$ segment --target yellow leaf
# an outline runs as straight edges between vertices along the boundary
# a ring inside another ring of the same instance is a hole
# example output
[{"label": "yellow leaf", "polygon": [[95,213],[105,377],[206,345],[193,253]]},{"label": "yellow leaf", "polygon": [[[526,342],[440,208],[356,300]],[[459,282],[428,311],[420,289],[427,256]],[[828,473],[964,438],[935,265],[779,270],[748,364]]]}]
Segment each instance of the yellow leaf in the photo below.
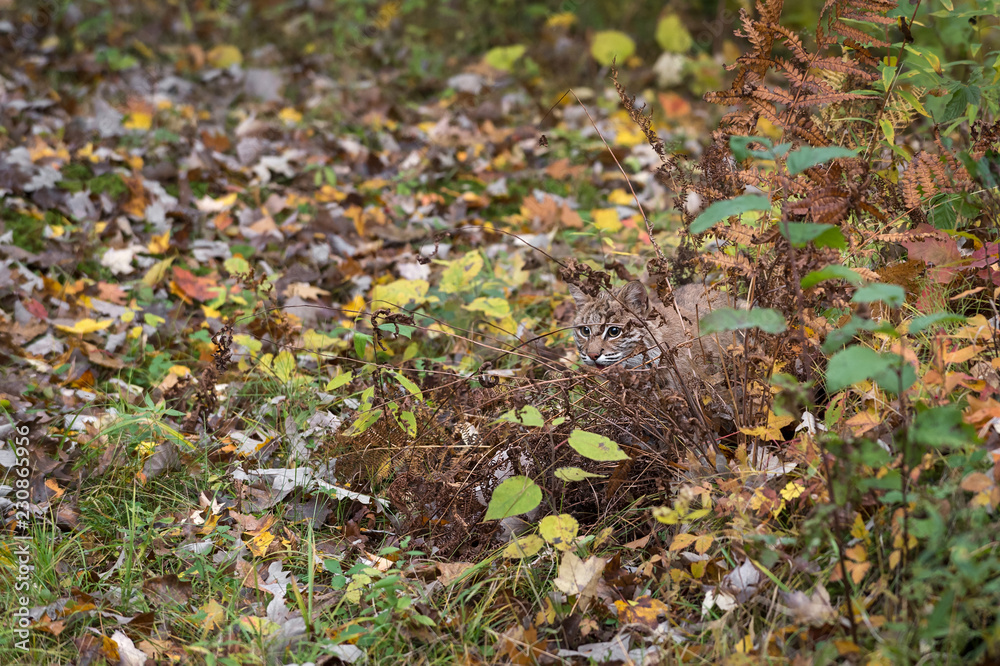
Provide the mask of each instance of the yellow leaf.
[{"label": "yellow leaf", "polygon": [[278,114],[280,119],[285,123],[289,125],[295,125],[302,121],[302,114],[292,107],[285,107]]},{"label": "yellow leaf", "polygon": [[91,333],[105,329],[113,324],[113,320],[106,320],[98,321],[89,318],[85,318],[74,323],[74,326],[56,325],[56,328],[68,333],[81,334],[86,334]]},{"label": "yellow leaf", "polygon": [[629,206],[634,205],[635,201],[632,194],[621,188],[617,188],[607,195],[608,202],[616,205]]},{"label": "yellow leaf", "polygon": [[221,626],[225,618],[225,609],[214,600],[211,600],[199,608],[198,610],[204,613],[206,617],[202,622],[202,628],[208,631],[211,631]]},{"label": "yellow leaf", "polygon": [[851,531],[851,537],[859,539],[867,539],[869,534],[864,521],[860,514],[856,514],[854,522]]},{"label": "yellow leaf", "polygon": [[674,537],[670,545],[669,550],[671,552],[685,549],[694,543],[698,538],[695,534],[685,533],[683,534],[679,534]]},{"label": "yellow leaf", "polygon": [[542,538],[559,550],[567,551],[572,548],[578,532],[579,524],[573,516],[566,514],[562,514],[555,516],[547,516],[539,522],[539,532]]},{"label": "yellow leaf", "polygon": [[152,114],[144,111],[133,111],[128,116],[127,120],[123,124],[123,128],[131,130],[140,130],[144,131],[149,130],[152,124]]},{"label": "yellow leaf", "polygon": [[492,297],[478,297],[469,304],[461,307],[467,310],[483,312],[485,315],[498,318],[508,317],[510,313],[510,307],[507,299]]},{"label": "yellow leaf", "polygon": [[346,319],[341,322],[341,325],[347,328],[352,328],[354,325],[354,320],[366,311],[366,302],[363,295],[359,294],[341,308],[341,313]]},{"label": "yellow leaf", "polygon": [[429,289],[429,283],[425,280],[412,280],[400,279],[385,285],[377,285],[373,288],[372,301],[375,309],[390,307],[404,308],[423,304],[426,300],[426,296]]},{"label": "yellow leaf", "polygon": [[486,64],[495,69],[506,72],[510,71],[525,52],[527,47],[520,44],[513,44],[515,45],[494,47],[490,51],[486,53],[483,59]]},{"label": "yellow leaf", "polygon": [[248,547],[254,556],[260,557],[264,556],[268,547],[275,537],[270,531],[264,531],[264,532],[255,537],[248,543]]},{"label": "yellow leaf", "polygon": [[590,50],[591,54],[599,64],[606,67],[615,62],[622,65],[635,51],[635,43],[630,36],[623,32],[615,30],[597,31],[594,35]]},{"label": "yellow leaf", "polygon": [[591,211],[595,227],[603,231],[610,233],[614,233],[620,230],[623,226],[620,220],[616,209],[595,209]]},{"label": "yellow leaf", "polygon": [[693,40],[678,14],[672,13],[660,19],[657,25],[655,36],[657,42],[664,51],[672,53],[685,53],[693,46]]},{"label": "yellow leaf", "polygon": [[151,239],[147,247],[150,254],[165,254],[169,248],[170,230],[168,229],[163,235],[152,235]]},{"label": "yellow leaf", "polygon": [[705,554],[713,542],[713,536],[709,535],[700,535],[695,542],[695,551],[700,554]]},{"label": "yellow leaf", "polygon": [[617,610],[620,624],[642,624],[650,628],[658,626],[657,618],[661,615],[665,615],[670,608],[661,601],[648,596],[635,600],[615,600],[614,603]]},{"label": "yellow leaf", "polygon": [[444,293],[461,293],[471,286],[473,280],[480,272],[484,263],[482,256],[478,251],[473,250],[465,254],[462,258],[446,263],[449,267],[442,273],[440,287]]},{"label": "yellow leaf", "polygon": [[287,350],[282,350],[274,359],[272,369],[277,379],[284,383],[289,382],[295,374],[296,366],[296,361],[294,356]]},{"label": "yellow leaf", "polygon": [[552,14],[546,21],[546,27],[568,27],[574,25],[578,19],[573,12],[561,12],[563,13]]},{"label": "yellow leaf", "polygon": [[781,491],[782,498],[788,501],[792,500],[800,496],[804,491],[804,486],[798,482],[789,482]]},{"label": "yellow leaf", "polygon": [[510,542],[503,552],[503,556],[512,559],[518,559],[532,556],[538,553],[544,544],[542,538],[536,535],[527,535]]},{"label": "yellow leaf", "polygon": [[768,422],[766,426],[760,426],[753,428],[740,428],[741,432],[750,436],[757,437],[763,440],[772,441],[781,441],[783,438],[780,431],[783,427],[791,423],[795,418],[789,415],[780,417],[769,411],[768,416]]},{"label": "yellow leaf", "polygon": [[206,55],[206,61],[211,67],[222,69],[235,65],[241,64],[243,60],[242,54],[239,48],[233,45],[227,44],[221,44],[210,50]]}]

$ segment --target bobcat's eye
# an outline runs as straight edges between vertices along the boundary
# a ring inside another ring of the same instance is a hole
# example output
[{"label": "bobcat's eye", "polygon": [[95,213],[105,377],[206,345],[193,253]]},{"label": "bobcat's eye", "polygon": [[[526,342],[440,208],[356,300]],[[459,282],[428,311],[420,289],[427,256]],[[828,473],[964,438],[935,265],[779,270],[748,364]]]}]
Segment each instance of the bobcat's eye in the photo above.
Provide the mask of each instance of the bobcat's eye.
[{"label": "bobcat's eye", "polygon": [[610,326],[607,330],[607,338],[616,338],[620,336],[622,332],[621,328],[617,326]]},{"label": "bobcat's eye", "polygon": [[590,327],[586,326],[582,326],[584,327],[579,327],[578,330],[584,338],[585,337],[589,337],[591,333]]}]

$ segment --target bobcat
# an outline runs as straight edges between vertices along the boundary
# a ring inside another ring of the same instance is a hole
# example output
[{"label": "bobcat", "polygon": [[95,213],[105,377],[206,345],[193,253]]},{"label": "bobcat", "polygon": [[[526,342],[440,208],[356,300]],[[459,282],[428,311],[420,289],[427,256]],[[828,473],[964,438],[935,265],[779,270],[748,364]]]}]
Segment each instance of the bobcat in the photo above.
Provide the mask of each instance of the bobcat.
[{"label": "bobcat", "polygon": [[[711,390],[724,384],[722,364],[726,356],[725,345],[733,341],[733,334],[698,336],[698,319],[715,309],[729,305],[725,294],[710,290],[700,284],[689,284],[674,289],[676,309],[651,303],[644,285],[635,279],[611,291],[603,291],[596,297],[591,297],[574,285],[569,286],[577,305],[577,312],[573,323],[576,343],[581,359],[587,365],[601,367],[616,365],[626,368],[659,368],[662,350],[676,350],[674,358],[680,380],[690,388],[706,388]],[[669,388],[677,389],[677,375],[665,369],[657,373]]]}]

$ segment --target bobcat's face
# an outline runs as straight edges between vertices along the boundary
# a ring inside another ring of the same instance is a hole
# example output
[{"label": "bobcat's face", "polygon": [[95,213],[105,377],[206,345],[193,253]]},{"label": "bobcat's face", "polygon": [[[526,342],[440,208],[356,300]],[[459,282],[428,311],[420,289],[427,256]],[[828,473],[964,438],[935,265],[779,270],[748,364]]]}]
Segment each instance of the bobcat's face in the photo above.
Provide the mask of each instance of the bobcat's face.
[{"label": "bobcat's face", "polygon": [[577,313],[573,323],[576,344],[582,361],[589,366],[605,367],[617,364],[630,368],[639,366],[645,362],[649,345],[644,340],[647,336],[643,322],[648,306],[647,296],[643,285],[636,280],[610,292],[600,292],[597,297],[590,297],[573,285],[569,288],[577,303]]}]

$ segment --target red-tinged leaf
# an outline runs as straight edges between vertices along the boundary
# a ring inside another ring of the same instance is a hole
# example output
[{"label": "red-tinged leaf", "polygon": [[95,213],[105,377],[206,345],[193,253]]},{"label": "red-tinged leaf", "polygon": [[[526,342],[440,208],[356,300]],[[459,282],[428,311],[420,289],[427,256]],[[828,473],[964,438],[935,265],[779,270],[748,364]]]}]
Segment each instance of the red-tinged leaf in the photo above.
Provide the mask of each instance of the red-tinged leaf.
[{"label": "red-tinged leaf", "polygon": [[959,251],[956,239],[926,224],[922,224],[912,233],[926,236],[912,240],[905,240],[900,243],[908,250],[909,258],[923,261],[932,267],[928,274],[933,281],[940,283],[948,283],[963,267],[963,258]]},{"label": "red-tinged leaf", "polygon": [[98,297],[103,300],[119,305],[123,305],[126,301],[127,296],[127,292],[118,285],[101,281],[97,284],[98,293]]},{"label": "red-tinged leaf", "polygon": [[44,320],[48,319],[48,313],[43,305],[38,300],[31,298],[24,300],[22,303],[27,311],[39,319]]},{"label": "red-tinged leaf", "polygon": [[985,244],[971,255],[971,261],[969,265],[976,268],[980,268],[983,270],[978,271],[977,276],[982,279],[989,280],[995,285],[1000,285],[1000,243],[993,242]]},{"label": "red-tinged leaf", "polygon": [[215,278],[208,276],[199,277],[187,270],[179,267],[173,267],[174,282],[181,291],[185,295],[192,299],[204,302],[210,300],[215,299],[218,295],[220,287]]}]

